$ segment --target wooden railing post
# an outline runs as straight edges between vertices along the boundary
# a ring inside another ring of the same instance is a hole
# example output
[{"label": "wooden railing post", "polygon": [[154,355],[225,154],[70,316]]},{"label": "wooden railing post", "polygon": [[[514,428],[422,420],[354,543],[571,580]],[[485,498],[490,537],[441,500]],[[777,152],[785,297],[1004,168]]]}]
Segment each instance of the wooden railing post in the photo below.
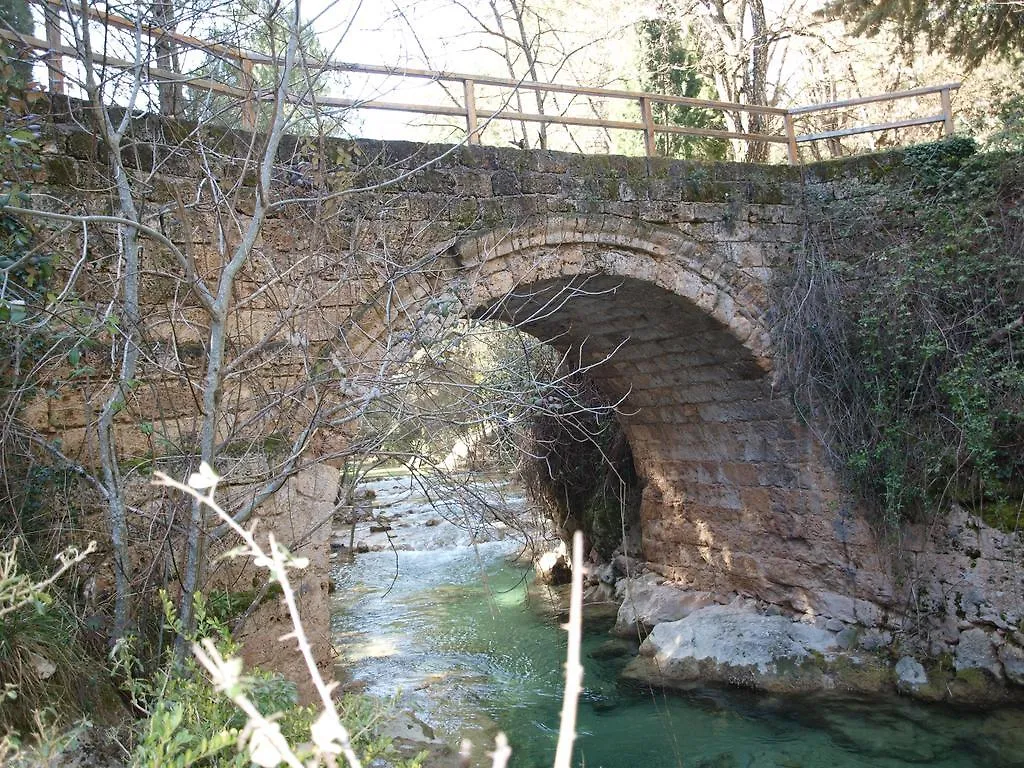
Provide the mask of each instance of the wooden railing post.
[{"label": "wooden railing post", "polygon": [[644,129],[645,148],[647,157],[656,157],[658,154],[656,143],[656,135],[650,100],[648,97],[641,97],[639,101]]},{"label": "wooden railing post", "polygon": [[246,93],[242,106],[242,114],[243,128],[252,131],[256,128],[257,116],[255,86],[255,80],[253,72],[253,60],[243,55],[239,55],[240,69],[242,77],[242,86]]},{"label": "wooden railing post", "polygon": [[951,93],[949,88],[943,88],[940,93],[942,112],[944,120],[944,131],[946,136],[951,136],[954,132],[953,113],[951,103]]},{"label": "wooden railing post", "polygon": [[799,165],[800,161],[799,156],[799,151],[795,133],[794,118],[792,114],[788,113],[783,116],[786,134],[788,153],[788,157],[790,165]]},{"label": "wooden railing post", "polygon": [[465,112],[467,132],[467,143],[472,144],[480,144],[480,136],[478,131],[477,112],[475,97],[475,81],[471,79],[463,79]]},{"label": "wooden railing post", "polygon": [[65,94],[65,76],[63,66],[63,58],[60,52],[62,44],[59,14],[54,10],[48,7],[44,13],[47,44],[50,50],[46,56],[49,89],[52,93]]}]

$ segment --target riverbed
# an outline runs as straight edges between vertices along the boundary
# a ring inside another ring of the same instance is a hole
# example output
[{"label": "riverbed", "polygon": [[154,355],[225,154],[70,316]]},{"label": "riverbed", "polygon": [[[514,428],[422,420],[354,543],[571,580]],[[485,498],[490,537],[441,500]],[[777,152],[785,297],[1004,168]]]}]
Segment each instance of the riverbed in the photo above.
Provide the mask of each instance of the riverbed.
[{"label": "riverbed", "polygon": [[[550,766],[557,735],[566,634],[560,627],[564,602],[559,593],[533,585],[529,567],[515,558],[522,548],[522,536],[494,519],[469,527],[465,499],[439,498],[404,478],[377,481],[367,486],[380,517],[357,526],[355,541],[367,550],[335,566],[334,639],[342,653],[341,666],[351,685],[393,704],[392,734],[431,744],[438,754],[467,737],[474,745],[475,765],[488,765],[483,754],[499,729],[507,734],[513,748],[513,768]],[[590,621],[586,627],[582,651],[585,664],[584,693],[580,705],[576,764],[592,768],[685,767],[690,768],[786,768],[1024,767],[1024,713],[1017,708],[975,713],[922,705],[904,698],[860,699],[838,696],[782,697],[708,686],[681,693],[638,688],[619,683],[618,674],[625,660],[609,642],[607,621]],[[526,501],[508,485],[479,485],[471,496],[515,512],[525,508]]]}]

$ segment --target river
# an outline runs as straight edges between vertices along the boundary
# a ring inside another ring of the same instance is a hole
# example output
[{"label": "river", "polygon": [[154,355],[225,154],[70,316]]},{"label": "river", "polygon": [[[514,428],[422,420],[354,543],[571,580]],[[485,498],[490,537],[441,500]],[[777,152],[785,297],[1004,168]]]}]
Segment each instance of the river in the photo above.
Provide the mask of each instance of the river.
[{"label": "river", "polygon": [[[529,568],[512,560],[522,544],[500,524],[475,533],[481,543],[471,544],[468,533],[448,520],[461,516],[459,503],[449,498],[439,514],[407,479],[373,482],[376,506],[391,519],[392,532],[371,534],[363,527],[356,537],[379,547],[389,534],[397,547],[357,554],[353,563],[336,564],[333,631],[347,674],[372,695],[391,700],[417,738],[455,744],[464,736],[475,744],[476,765],[487,764],[482,755],[499,729],[507,734],[513,749],[512,768],[539,768],[552,764],[560,706],[566,633],[560,628],[561,596],[531,585]],[[1014,709],[974,713],[924,705],[898,697],[868,700],[837,696],[783,697],[722,688],[701,688],[673,693],[621,685],[617,676],[625,658],[609,654],[608,622],[588,622],[583,643],[585,693],[580,703],[576,765],[592,768],[785,768],[1024,767],[1024,712]],[[526,503],[505,487],[500,503],[519,509]]]}]

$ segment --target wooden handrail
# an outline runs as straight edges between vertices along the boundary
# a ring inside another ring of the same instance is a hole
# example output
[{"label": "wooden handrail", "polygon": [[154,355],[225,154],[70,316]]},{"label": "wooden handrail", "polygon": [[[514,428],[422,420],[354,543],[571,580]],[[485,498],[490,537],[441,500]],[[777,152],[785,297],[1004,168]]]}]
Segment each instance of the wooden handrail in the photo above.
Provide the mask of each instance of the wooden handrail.
[{"label": "wooden handrail", "polygon": [[891,129],[919,126],[944,122],[946,117],[942,114],[930,116],[855,127],[850,128],[797,136],[795,141],[802,142],[809,142],[855,135]]},{"label": "wooden handrail", "polygon": [[960,82],[934,86],[927,86],[884,94],[875,95],[792,108],[788,110],[789,114],[796,115],[808,114],[819,111],[836,110],[871,103],[875,103],[951,91],[962,87]]},{"label": "wooden handrail", "polygon": [[[394,111],[463,118],[469,143],[478,143],[488,121],[501,120],[636,131],[643,132],[646,155],[657,155],[656,135],[662,134],[786,144],[790,164],[799,164],[799,144],[905,127],[942,123],[946,134],[953,133],[951,92],[960,87],[960,82],[791,108],[734,103],[638,91],[517,80],[481,75],[424,69],[361,64],[328,60],[308,63],[302,68],[311,73],[338,72],[376,76],[410,78],[462,84],[463,105],[447,106],[317,96],[316,106]],[[210,54],[226,61],[239,72],[241,88],[148,65],[142,68],[155,81],[178,83],[240,99],[244,128],[255,129],[258,103],[274,99],[272,91],[257,89],[253,71],[255,65],[282,66],[281,59],[143,23],[91,7],[85,15],[92,20]],[[522,89],[633,102],[639,107],[641,122],[532,113],[506,109],[488,110],[477,107],[477,86],[515,91]],[[940,114],[822,132],[796,134],[795,120],[804,115],[826,111],[834,111],[865,104],[887,102],[939,93],[942,107]],[[651,105],[660,104],[782,117],[783,134],[745,132],[656,123]],[[62,93],[66,89],[62,56],[81,58],[81,52],[61,42],[57,12],[67,8],[58,0],[31,0],[45,9],[47,40],[0,29],[0,37],[22,47],[44,51],[51,91]],[[136,63],[101,54],[92,54],[93,62],[118,68],[134,68]],[[292,97],[297,104],[305,99]]]}]

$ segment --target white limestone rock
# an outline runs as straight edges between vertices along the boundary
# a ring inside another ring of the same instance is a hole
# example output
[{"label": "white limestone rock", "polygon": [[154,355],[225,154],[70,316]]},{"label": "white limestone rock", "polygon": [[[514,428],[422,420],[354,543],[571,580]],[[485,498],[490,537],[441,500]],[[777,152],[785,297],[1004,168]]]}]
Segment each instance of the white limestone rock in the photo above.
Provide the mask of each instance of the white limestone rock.
[{"label": "white limestone rock", "polygon": [[895,664],[895,671],[897,679],[897,687],[901,692],[912,693],[928,683],[928,678],[924,667],[912,657],[904,656]]},{"label": "white limestone rock", "polygon": [[741,605],[737,601],[727,606],[713,605],[695,611],[679,621],[659,623],[641,646],[640,654],[654,659],[667,676],[673,676],[673,670],[689,666],[688,662],[710,661],[719,668],[752,669],[759,675],[774,674],[782,660],[800,662],[815,653],[822,654],[838,649],[835,636],[828,631],[781,616],[767,616]]},{"label": "white limestone rock", "polygon": [[957,672],[966,669],[978,668],[986,670],[997,679],[1002,679],[1002,665],[997,656],[995,647],[989,634],[981,629],[976,628],[962,632],[956,650],[954,665]]},{"label": "white limestone rock", "polygon": [[637,580],[632,580],[625,591],[625,598],[619,609],[613,634],[625,637],[636,637],[639,631],[648,629],[662,623],[680,620],[703,608],[715,604],[715,596],[709,592],[688,591],[669,584],[652,584]]},{"label": "white limestone rock", "polygon": [[1010,642],[1006,642],[998,649],[998,658],[1002,665],[1006,678],[1014,684],[1024,686],[1024,648],[1016,644]]}]

